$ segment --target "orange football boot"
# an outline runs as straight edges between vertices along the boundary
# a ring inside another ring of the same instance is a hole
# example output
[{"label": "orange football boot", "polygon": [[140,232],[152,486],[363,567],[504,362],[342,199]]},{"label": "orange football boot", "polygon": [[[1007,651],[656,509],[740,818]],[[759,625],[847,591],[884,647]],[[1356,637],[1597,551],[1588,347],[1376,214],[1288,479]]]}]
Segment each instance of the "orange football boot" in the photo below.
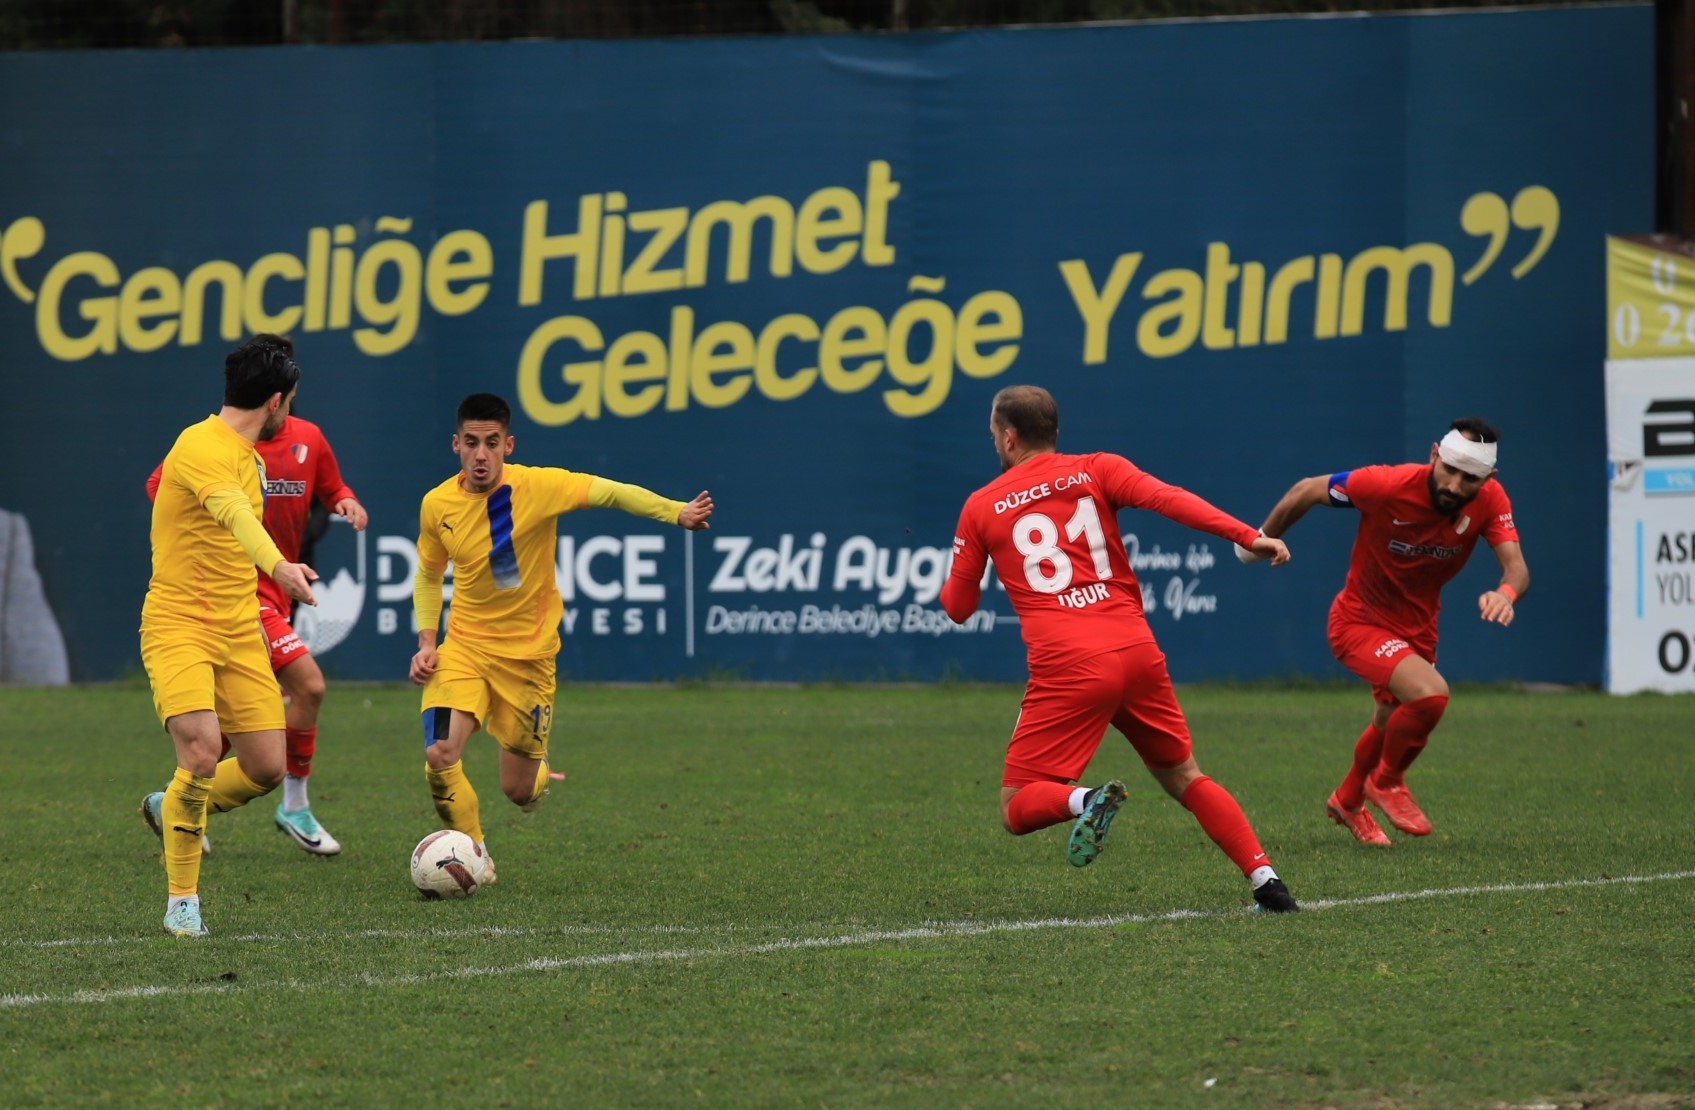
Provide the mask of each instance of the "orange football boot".
[{"label": "orange football boot", "polygon": [[1364,784],[1365,799],[1379,808],[1396,828],[1405,833],[1415,836],[1429,835],[1433,830],[1433,826],[1424,814],[1404,784],[1389,789],[1376,784],[1374,776],[1368,776]]},{"label": "orange football boot", "polygon": [[1354,809],[1348,809],[1339,801],[1338,792],[1333,792],[1326,802],[1327,813],[1332,820],[1347,829],[1354,838],[1361,843],[1373,846],[1390,846],[1392,842],[1364,806]]}]

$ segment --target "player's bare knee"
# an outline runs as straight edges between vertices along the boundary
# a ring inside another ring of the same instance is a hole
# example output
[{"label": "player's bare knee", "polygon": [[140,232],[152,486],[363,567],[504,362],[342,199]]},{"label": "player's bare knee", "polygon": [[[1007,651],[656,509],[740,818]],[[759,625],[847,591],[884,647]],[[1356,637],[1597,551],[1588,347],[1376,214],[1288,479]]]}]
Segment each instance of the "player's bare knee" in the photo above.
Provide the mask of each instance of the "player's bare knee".
[{"label": "player's bare knee", "polygon": [[452,766],[460,761],[465,744],[464,738],[456,742],[449,734],[434,738],[426,731],[425,750],[426,763],[430,770],[440,771]]},{"label": "player's bare knee", "polygon": [[1165,791],[1174,799],[1180,799],[1193,783],[1204,776],[1193,759],[1190,759],[1174,767],[1164,768],[1149,768],[1150,773]]},{"label": "player's bare knee", "polygon": [[321,708],[327,689],[325,681],[321,675],[317,675],[312,678],[305,680],[292,694],[295,703],[314,712]]},{"label": "player's bare knee", "polygon": [[268,792],[274,789],[282,783],[285,767],[283,762],[242,760],[238,758],[238,762],[244,775],[256,786]]},{"label": "player's bare knee", "polygon": [[1411,684],[1403,691],[1396,691],[1401,705],[1406,705],[1432,698],[1447,699],[1450,691],[1447,682],[1438,674],[1432,672],[1420,681]]},{"label": "player's bare knee", "polygon": [[1001,823],[1004,830],[1011,835],[1020,835],[1019,831],[1012,822],[1010,811],[1011,803],[1017,792],[1017,788],[1011,787],[1003,787],[1000,802],[999,814]]}]

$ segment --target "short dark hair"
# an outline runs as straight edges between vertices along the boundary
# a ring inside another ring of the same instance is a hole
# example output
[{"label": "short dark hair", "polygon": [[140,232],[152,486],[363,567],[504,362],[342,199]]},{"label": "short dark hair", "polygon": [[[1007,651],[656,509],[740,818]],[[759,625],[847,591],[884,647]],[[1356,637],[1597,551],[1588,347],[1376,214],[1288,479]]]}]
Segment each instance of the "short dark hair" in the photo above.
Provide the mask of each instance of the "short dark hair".
[{"label": "short dark hair", "polygon": [[1032,447],[1053,447],[1057,441],[1059,420],[1056,401],[1047,390],[1038,386],[1021,385],[1003,388],[995,396],[993,403],[993,418],[998,425],[1011,428],[1017,432],[1020,443]]},{"label": "short dark hair", "polygon": [[511,422],[511,410],[509,404],[499,395],[487,392],[470,394],[458,406],[456,417],[456,426],[461,427],[466,423],[472,421],[490,421],[498,423],[503,429],[509,429]]},{"label": "short dark hair", "polygon": [[224,367],[225,384],[223,401],[225,405],[244,410],[254,410],[262,407],[271,395],[281,393],[285,398],[298,384],[300,370],[293,358],[294,345],[288,338],[270,333],[259,333],[226,355]]},{"label": "short dark hair", "polygon": [[1498,442],[1500,437],[1499,431],[1487,421],[1479,417],[1473,416],[1468,416],[1454,420],[1450,425],[1450,430],[1456,430],[1476,436],[1479,441],[1486,444]]}]

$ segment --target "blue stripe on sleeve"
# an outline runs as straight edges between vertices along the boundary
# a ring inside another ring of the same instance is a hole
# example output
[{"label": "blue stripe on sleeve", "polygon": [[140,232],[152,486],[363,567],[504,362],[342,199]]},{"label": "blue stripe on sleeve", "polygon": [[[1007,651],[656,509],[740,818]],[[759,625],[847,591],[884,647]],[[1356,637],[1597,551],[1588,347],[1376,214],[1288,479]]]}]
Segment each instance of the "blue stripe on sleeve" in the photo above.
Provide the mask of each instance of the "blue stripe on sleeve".
[{"label": "blue stripe on sleeve", "polygon": [[1330,507],[1352,507],[1352,502],[1347,491],[1347,483],[1352,471],[1343,471],[1332,474],[1328,486],[1328,503]]},{"label": "blue stripe on sleeve", "polygon": [[503,485],[491,494],[487,503],[491,542],[490,567],[496,587],[500,589],[516,589],[520,584],[519,566],[513,543],[512,493],[510,485]]}]

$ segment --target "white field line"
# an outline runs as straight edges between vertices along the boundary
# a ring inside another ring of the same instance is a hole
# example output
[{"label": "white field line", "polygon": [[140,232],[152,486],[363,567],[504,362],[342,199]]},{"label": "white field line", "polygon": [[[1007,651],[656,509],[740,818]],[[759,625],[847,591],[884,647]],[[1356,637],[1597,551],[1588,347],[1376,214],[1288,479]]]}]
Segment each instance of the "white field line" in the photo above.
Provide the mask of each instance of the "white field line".
[{"label": "white field line", "polygon": [[[1061,917],[1020,920],[935,922],[904,928],[781,939],[754,944],[636,951],[566,957],[540,957],[506,965],[446,969],[423,974],[346,976],[316,981],[293,979],[262,982],[143,986],[96,990],[86,989],[46,994],[0,994],[0,1009],[15,1009],[50,1004],[97,1003],[149,998],[260,991],[359,987],[378,989],[413,986],[433,982],[490,978],[518,974],[629,964],[682,961],[849,947],[885,942],[977,936],[1065,928],[1096,928],[1242,916],[1243,910],[1216,911],[1179,909],[1159,913],[1104,915],[1086,918]],[[1505,884],[1490,884],[1384,893],[1353,898],[1303,901],[1303,912],[1482,894],[1516,893],[1689,880],[1695,877],[1695,869],[1657,874]],[[369,938],[522,937],[573,935],[595,930],[567,927],[559,929],[468,928],[461,930],[370,930],[308,938],[260,935],[219,938],[233,941],[323,940]],[[9,944],[36,948],[129,943],[130,937]],[[716,931],[709,927],[662,927],[600,930],[629,935]],[[724,928],[745,931],[759,927],[733,926]]]},{"label": "white field line", "polygon": [[[639,936],[716,934],[733,931],[746,932],[760,930],[759,926],[727,924],[718,926],[657,925],[647,926],[560,926],[548,927],[468,926],[456,928],[426,927],[357,930],[308,934],[264,934],[216,935],[217,940],[245,943],[318,942],[329,940],[428,940],[481,938],[591,936],[596,935]],[[0,951],[8,948],[29,949],[80,948],[153,944],[161,938],[159,933],[136,935],[40,940],[0,939]],[[778,926],[768,926],[765,931],[775,930]]]}]

